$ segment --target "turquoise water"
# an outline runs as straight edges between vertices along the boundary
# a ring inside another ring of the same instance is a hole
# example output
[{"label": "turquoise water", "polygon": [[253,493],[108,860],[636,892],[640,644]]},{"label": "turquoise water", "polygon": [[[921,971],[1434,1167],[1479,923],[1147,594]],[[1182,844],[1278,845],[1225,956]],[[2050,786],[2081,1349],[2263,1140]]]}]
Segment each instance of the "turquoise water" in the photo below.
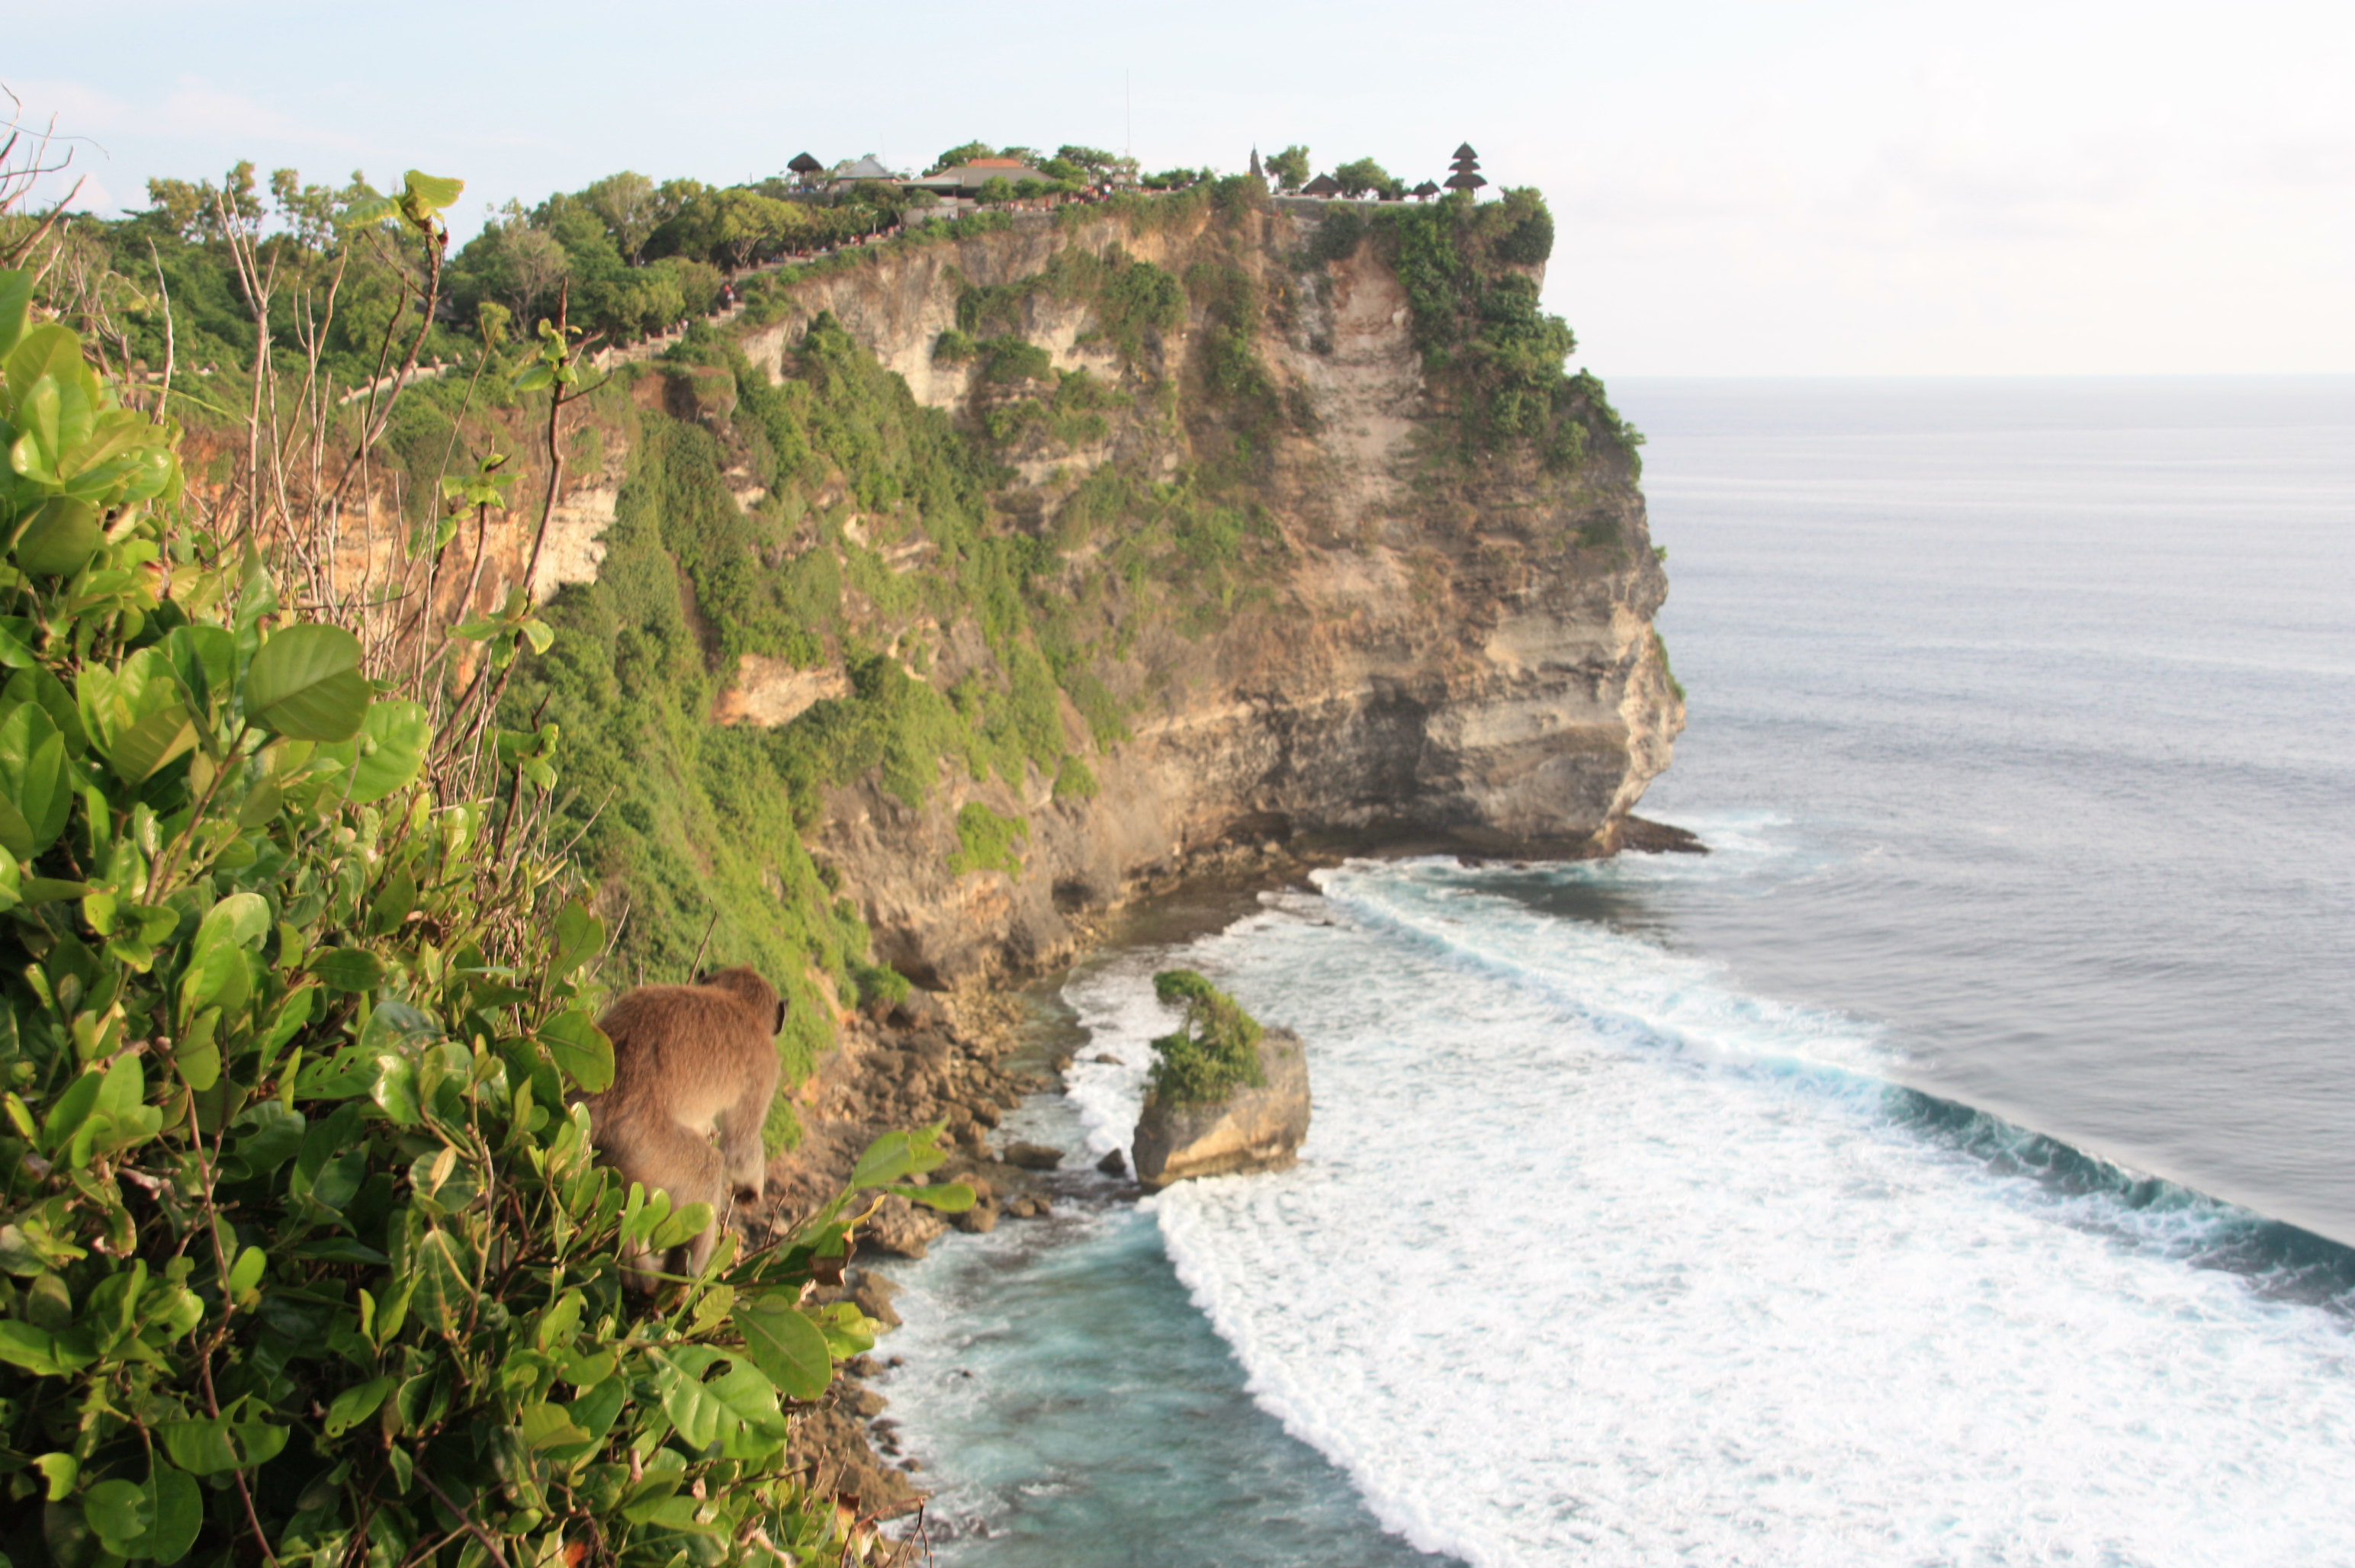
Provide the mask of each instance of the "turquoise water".
[{"label": "turquoise water", "polygon": [[1019,1131],[1089,1156],[1125,1141],[1156,1009],[1149,975],[1174,962],[1201,968],[1308,1042],[1317,1117],[1300,1167],[1276,1176],[1189,1184],[1132,1210],[1077,1175],[1055,1221],[949,1243],[912,1267],[889,1395],[938,1493],[932,1525],[943,1563],[1363,1563],[1441,1552],[1467,1563],[2330,1563],[2355,1560],[2355,382],[1628,384],[1614,389],[1652,441],[1646,485],[1677,589],[1663,625],[1693,701],[1692,727],[1645,810],[1701,831],[1716,853],[1550,868],[1353,863],[1203,939],[1105,955],[1071,976],[1062,995],[1092,1033],[1067,1096],[1026,1107]]},{"label": "turquoise water", "polygon": [[[1350,1563],[1379,1566],[1429,1560],[1380,1531],[1344,1476],[1302,1451],[1252,1400],[1231,1350],[1190,1306],[1151,1218],[1126,1203],[1083,1202],[1040,1224],[1010,1223],[987,1237],[959,1242],[916,1271],[900,1307],[922,1326],[892,1338],[886,1349],[918,1360],[931,1384],[921,1403],[902,1397],[892,1413],[915,1420],[920,1444],[946,1424],[956,1430],[954,1464],[926,1478],[943,1488],[932,1504],[932,1533],[948,1562],[974,1552],[1002,1565],[1135,1564],[1144,1568],[1182,1561],[1273,1565],[1318,1561],[1347,1541]],[[1215,1555],[1188,1556],[1196,1541]]]}]

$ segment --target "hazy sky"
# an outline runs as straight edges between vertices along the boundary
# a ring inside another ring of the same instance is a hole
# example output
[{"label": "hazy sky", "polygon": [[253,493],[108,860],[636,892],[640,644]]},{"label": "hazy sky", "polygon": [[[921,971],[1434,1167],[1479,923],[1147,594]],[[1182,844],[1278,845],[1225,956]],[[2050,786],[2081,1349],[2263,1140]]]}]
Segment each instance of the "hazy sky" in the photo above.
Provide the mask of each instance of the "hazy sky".
[{"label": "hazy sky", "polygon": [[1251,148],[1307,143],[1320,166],[1367,155],[1410,179],[1444,173],[1447,152],[1469,138],[1494,182],[1541,187],[1560,225],[1547,301],[1577,329],[1585,365],[1625,374],[2355,371],[2355,5],[2346,0],[2012,4],[1455,3],[895,5],[416,3],[399,5],[88,0],[74,5],[11,5],[0,75],[34,116],[75,135],[91,206],[143,205],[150,176],[214,176],[240,156],[337,181],[357,167],[384,186],[411,165],[467,179],[465,229],[490,202],[537,198],[622,168],[726,183],[774,172],[798,150],[918,166],[959,141],[1131,147],[1146,166],[1242,166]]}]

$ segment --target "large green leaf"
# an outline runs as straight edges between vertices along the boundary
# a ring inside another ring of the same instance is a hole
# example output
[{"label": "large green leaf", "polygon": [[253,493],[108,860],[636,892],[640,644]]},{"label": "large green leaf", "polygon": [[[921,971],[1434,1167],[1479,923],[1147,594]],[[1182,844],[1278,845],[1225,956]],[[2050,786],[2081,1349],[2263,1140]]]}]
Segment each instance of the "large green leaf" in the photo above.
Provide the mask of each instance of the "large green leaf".
[{"label": "large green leaf", "polygon": [[97,1482],[83,1492],[82,1502],[85,1520],[108,1551],[118,1557],[144,1556],[154,1524],[154,1499],[151,1491],[133,1482],[118,1477]]},{"label": "large green leaf", "polygon": [[240,891],[221,899],[204,915],[190,944],[188,962],[182,979],[180,996],[184,1010],[191,1018],[205,1008],[218,1007],[225,1015],[235,1016],[250,996],[252,971],[245,953],[258,947],[271,928],[269,903],[258,894]]},{"label": "large green leaf", "polygon": [[[16,807],[4,795],[0,795],[0,845],[19,865],[32,859],[36,852],[33,843],[31,828]],[[18,901],[24,900],[21,886],[14,890]]]},{"label": "large green leaf", "polygon": [[411,699],[378,701],[368,708],[354,743],[357,752],[352,763],[348,799],[358,804],[374,803],[407,784],[415,777],[432,739],[432,724],[424,708]]},{"label": "large green leaf", "polygon": [[0,357],[7,355],[22,336],[27,324],[32,294],[33,274],[23,269],[0,270]]},{"label": "large green leaf", "polygon": [[285,1447],[288,1431],[259,1420],[235,1420],[227,1417],[165,1423],[161,1431],[173,1465],[194,1475],[203,1476],[265,1463]]},{"label": "large green leaf", "polygon": [[0,706],[11,706],[19,701],[37,702],[64,737],[69,755],[79,755],[87,750],[88,742],[74,697],[48,668],[37,666],[18,669],[7,681],[4,695],[0,695]]},{"label": "large green leaf", "polygon": [[151,714],[185,711],[180,684],[171,662],[160,649],[146,648],[133,654],[112,671],[96,664],[85,666],[76,676],[75,699],[88,741],[110,753],[120,737]]},{"label": "large green leaf", "polygon": [[559,1069],[589,1093],[600,1093],[611,1085],[613,1075],[613,1054],[611,1040],[591,1022],[586,1013],[574,1009],[548,1019],[538,1029],[538,1038],[546,1045]]},{"label": "large green leaf", "polygon": [[648,1353],[657,1365],[656,1380],[663,1411],[687,1446],[698,1450],[714,1443],[728,1411],[699,1379],[660,1351]]},{"label": "large green leaf", "polygon": [[98,1482],[83,1492],[84,1519],[109,1552],[122,1558],[148,1559],[166,1564],[178,1561],[190,1549],[203,1521],[202,1501],[197,1483],[186,1473],[158,1463],[145,1484],[113,1478]]},{"label": "large green leaf", "polygon": [[[741,1448],[738,1456],[751,1458],[786,1441],[790,1426],[777,1403],[777,1391],[766,1377],[753,1367],[738,1364],[702,1386],[707,1393],[724,1412],[723,1435],[729,1439],[731,1448]],[[756,1435],[762,1442],[740,1444],[740,1439]]]},{"label": "large green leaf", "polygon": [[910,1176],[929,1171],[943,1163],[947,1155],[939,1147],[940,1127],[890,1132],[873,1141],[860,1157],[848,1184],[853,1189],[884,1186],[906,1180]]},{"label": "large green leaf", "polygon": [[291,739],[332,741],[348,741],[359,731],[371,699],[371,689],[358,670],[362,651],[357,638],[345,627],[306,623],[282,628],[261,645],[247,672],[244,689],[247,718]]},{"label": "large green leaf", "polygon": [[45,1148],[53,1156],[63,1147],[96,1108],[102,1080],[97,1070],[85,1070],[50,1104],[41,1123],[41,1140]]},{"label": "large green leaf", "polygon": [[63,1376],[88,1365],[96,1358],[86,1331],[76,1329],[54,1333],[18,1319],[0,1319],[0,1359],[43,1376]]},{"label": "large green leaf", "polygon": [[40,379],[49,379],[56,382],[95,380],[85,366],[78,336],[61,325],[48,323],[25,332],[5,356],[5,371],[7,392],[22,406]]},{"label": "large green leaf", "polygon": [[324,1425],[325,1436],[336,1437],[374,1414],[394,1385],[395,1380],[388,1376],[380,1376],[343,1391],[331,1403]]},{"label": "large green leaf", "polygon": [[854,1302],[837,1302],[816,1308],[809,1314],[819,1328],[834,1358],[843,1360],[872,1350],[879,1324],[865,1316]]},{"label": "large green leaf", "polygon": [[151,712],[116,734],[109,760],[111,768],[127,784],[138,784],[197,744],[197,730],[185,710],[176,702],[169,708]]},{"label": "large green leaf", "polygon": [[189,1552],[204,1520],[201,1490],[193,1477],[158,1462],[151,1475],[147,1488],[151,1499],[154,1522],[148,1554],[158,1563],[167,1565],[177,1562]]},{"label": "large green leaf", "polygon": [[526,1406],[518,1413],[517,1431],[527,1446],[535,1449],[561,1448],[590,1441],[592,1434],[574,1423],[568,1409],[561,1404],[542,1402]]},{"label": "large green leaf", "polygon": [[0,840],[21,859],[27,859],[57,840],[66,823],[72,797],[70,780],[66,773],[64,739],[44,708],[37,702],[22,702],[0,718],[0,791],[22,819],[27,843],[23,848],[14,842],[16,824],[0,821]]},{"label": "large green leaf", "polygon": [[406,1263],[418,1282],[413,1306],[444,1333],[453,1331],[466,1321],[472,1302],[471,1259],[464,1254],[469,1251],[447,1231],[431,1225],[423,1227],[407,1250]]},{"label": "large green leaf", "polygon": [[105,538],[94,509],[88,502],[68,496],[54,496],[35,514],[17,537],[14,553],[18,567],[37,576],[68,576],[78,571],[104,545]]},{"label": "large green leaf", "polygon": [[942,1212],[961,1213],[973,1208],[976,1200],[975,1189],[964,1183],[957,1182],[932,1186],[897,1184],[887,1187],[884,1190]]},{"label": "large green leaf", "polygon": [[401,208],[411,221],[421,227],[434,215],[450,208],[458,200],[464,187],[464,181],[453,177],[430,176],[415,169],[406,171]]},{"label": "large green leaf", "polygon": [[186,695],[190,711],[207,713],[215,700],[230,688],[234,677],[236,655],[235,638],[225,627],[198,624],[173,628],[159,647]]},{"label": "large green leaf", "polygon": [[336,947],[322,950],[310,957],[305,967],[327,988],[346,993],[361,993],[373,989],[385,976],[384,964],[373,954],[359,948]]},{"label": "large green leaf", "polygon": [[833,1363],[821,1329],[783,1295],[771,1295],[738,1302],[731,1317],[755,1366],[782,1392],[794,1399],[808,1401],[822,1397],[833,1376]]},{"label": "large green leaf", "polygon": [[370,1089],[370,1097],[397,1126],[414,1127],[423,1119],[418,1096],[416,1065],[410,1058],[394,1052],[381,1052],[375,1057],[378,1070]]},{"label": "large green leaf", "polygon": [[557,915],[554,928],[556,940],[550,957],[550,974],[557,976],[566,976],[602,952],[605,939],[605,928],[577,899],[567,902]]}]

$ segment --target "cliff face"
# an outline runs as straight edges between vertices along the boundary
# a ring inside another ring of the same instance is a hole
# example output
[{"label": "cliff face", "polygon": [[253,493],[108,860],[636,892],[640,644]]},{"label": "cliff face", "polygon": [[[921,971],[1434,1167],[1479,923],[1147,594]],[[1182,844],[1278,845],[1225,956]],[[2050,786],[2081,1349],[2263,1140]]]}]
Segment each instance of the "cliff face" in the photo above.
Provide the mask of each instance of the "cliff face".
[{"label": "cliff face", "polygon": [[[1255,542],[1231,568],[1220,614],[1147,613],[1152,587],[1132,581],[1082,613],[1128,630],[1104,680],[1128,704],[1127,736],[1090,757],[1097,791],[1078,798],[1033,767],[1021,787],[952,771],[921,808],[868,784],[834,789],[813,848],[861,899],[880,956],[918,978],[954,978],[1007,960],[1043,961],[1069,944],[1069,918],[1222,843],[1330,833],[1541,853],[1607,853],[1625,816],[1668,762],[1684,715],[1650,626],[1666,592],[1628,454],[1600,438],[1569,475],[1525,452],[1462,454],[1459,395],[1424,369],[1406,288],[1371,240],[1318,265],[1300,261],[1321,219],[1317,205],[1286,203],[1232,219],[1135,231],[1111,219],[1074,229],[1039,223],[892,256],[803,285],[788,315],[741,339],[755,365],[780,371],[811,320],[827,311],[927,402],[977,421],[999,394],[979,358],[944,363],[934,347],[983,298],[1019,338],[1130,396],[1132,404],[1062,443],[1037,431],[1000,447],[1017,479],[1005,503],[1043,536],[1099,468],[1160,476],[1232,460],[1238,438],[1205,361],[1237,315],[1192,302],[1181,321],[1127,353],[1105,333],[1102,300],[1051,281],[1063,252],[1139,261],[1193,281],[1213,267],[1248,282],[1246,331],[1266,376],[1258,396],[1284,414],[1250,433]],[[1018,869],[953,870],[959,809],[970,800],[1028,824]],[[722,711],[753,720],[794,713],[833,673],[758,668],[749,658]],[[969,632],[942,627],[933,680],[947,684],[987,656]],[[1104,541],[1068,552],[1075,585]],[[1075,740],[1088,728],[1066,699],[1064,722]]]}]

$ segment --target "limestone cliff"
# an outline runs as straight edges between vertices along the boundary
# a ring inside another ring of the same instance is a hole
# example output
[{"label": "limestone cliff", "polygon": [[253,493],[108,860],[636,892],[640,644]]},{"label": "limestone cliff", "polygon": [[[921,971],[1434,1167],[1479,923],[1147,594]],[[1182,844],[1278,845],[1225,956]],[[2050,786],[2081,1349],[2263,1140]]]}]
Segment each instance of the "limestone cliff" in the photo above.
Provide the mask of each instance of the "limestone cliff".
[{"label": "limestone cliff", "polygon": [[[634,965],[675,973],[703,945],[777,974],[794,1002],[794,1081],[834,1041],[842,1010],[895,998],[888,966],[924,986],[1049,961],[1070,950],[1087,914],[1236,847],[1402,844],[1536,855],[1610,852],[1684,717],[1650,621],[1667,589],[1646,525],[1634,443],[1593,379],[1563,372],[1570,332],[1536,305],[1552,223],[1533,193],[1388,208],[1270,198],[1252,181],[1208,190],[928,229],[886,246],[742,281],[742,312],[651,351],[629,350],[565,431],[568,485],[538,559],[555,645],[509,688],[505,723],[564,734],[562,819]],[[492,539],[479,579],[487,603],[528,559],[527,539]]]},{"label": "limestone cliff", "polygon": [[[1108,464],[1169,475],[1231,437],[1201,361],[1220,322],[1202,304],[1130,356],[1104,331],[1100,301],[1051,281],[1065,252],[1133,259],[1180,277],[1223,266],[1248,279],[1257,315],[1255,345],[1283,418],[1250,481],[1271,536],[1249,562],[1231,612],[1207,631],[1148,617],[1110,682],[1134,708],[1127,736],[1092,760],[1098,793],[1071,800],[1036,770],[1021,788],[959,777],[920,811],[870,784],[835,791],[816,846],[858,891],[883,957],[918,977],[954,977],[997,961],[1050,957],[1067,943],[1069,914],[1114,901],[1137,879],[1223,841],[1318,833],[1450,842],[1487,849],[1589,854],[1614,848],[1615,827],[1668,760],[1683,713],[1650,627],[1666,591],[1628,454],[1599,437],[1567,478],[1524,450],[1461,454],[1455,389],[1426,374],[1406,287],[1370,240],[1321,264],[1301,265],[1327,209],[1306,202],[1139,232],[1117,221],[1028,224],[815,280],[796,292],[789,313],[742,340],[756,366],[780,371],[810,320],[828,311],[925,400],[971,421],[993,392],[979,359],[945,363],[935,349],[977,297],[1019,295],[1004,324],[1066,371],[1084,368],[1138,401],[1076,447],[1039,435],[1006,452],[1032,528],[1048,535],[1088,475]],[[970,799],[1028,824],[1019,870],[953,871],[958,807]],[[794,712],[795,698],[766,691],[819,677],[748,669],[730,710]],[[986,655],[946,627],[942,680]]]}]

